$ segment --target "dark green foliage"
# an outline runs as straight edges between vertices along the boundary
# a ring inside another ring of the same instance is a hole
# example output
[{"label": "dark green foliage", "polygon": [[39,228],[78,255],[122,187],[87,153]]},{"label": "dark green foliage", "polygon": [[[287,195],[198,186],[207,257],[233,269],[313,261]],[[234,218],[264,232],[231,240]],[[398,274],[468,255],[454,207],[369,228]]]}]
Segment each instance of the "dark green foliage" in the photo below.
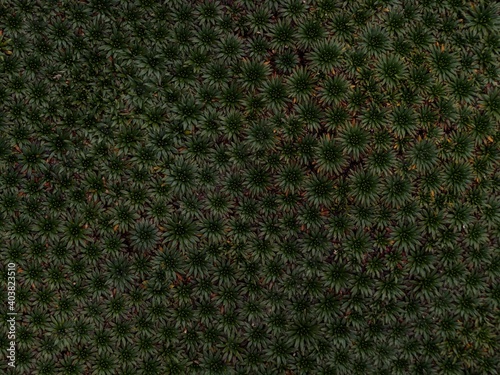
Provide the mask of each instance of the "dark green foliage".
[{"label": "dark green foliage", "polygon": [[[494,374],[498,371],[500,286],[499,231],[500,220],[498,126],[500,102],[498,57],[500,16],[496,2],[452,0],[358,1],[312,0],[216,1],[206,0],[69,2],[18,0],[0,4],[0,252],[4,277],[9,262],[16,262],[16,371],[3,364],[5,374],[414,374]],[[5,352],[10,343],[3,334],[0,345]]]},{"label": "dark green foliage", "polygon": [[328,104],[336,104],[341,101],[346,99],[346,96],[349,90],[349,85],[347,81],[340,76],[336,76],[332,77],[329,77],[324,81],[323,86],[320,92],[321,97],[324,102]]},{"label": "dark green foliage", "polygon": [[378,74],[377,74],[381,81],[381,83],[385,85],[389,88],[397,86],[400,81],[404,76],[405,70],[404,72],[405,67],[403,63],[397,58],[390,55],[382,57],[379,61]]},{"label": "dark green foliage", "polygon": [[263,91],[263,96],[265,100],[265,105],[274,110],[280,110],[284,106],[287,101],[287,97],[288,97],[286,85],[283,82],[283,81],[277,78],[271,78],[264,83]]},{"label": "dark green foliage", "polygon": [[312,67],[319,69],[321,71],[327,72],[338,66],[340,62],[341,48],[336,43],[328,42],[322,42],[315,47],[309,57]]},{"label": "dark green foliage", "polygon": [[350,177],[352,189],[351,193],[354,199],[364,204],[369,204],[373,202],[377,197],[379,189],[379,178],[371,172],[363,171],[357,171]]},{"label": "dark green foliage", "polygon": [[345,159],[342,153],[342,150],[340,146],[336,141],[326,138],[320,142],[317,153],[318,157],[318,169],[323,170],[327,172],[334,173],[339,173],[342,169],[345,164]]},{"label": "dark green foliage", "polygon": [[456,72],[455,69],[458,65],[457,58],[454,54],[442,48],[435,47],[431,47],[430,55],[431,59],[430,63],[437,76],[441,79],[448,79],[453,78]]},{"label": "dark green foliage", "polygon": [[491,31],[498,27],[500,18],[498,12],[498,5],[493,3],[483,2],[482,1],[470,8],[468,13],[466,16],[469,22],[468,25],[470,29],[480,34],[486,34]]},{"label": "dark green foliage", "polygon": [[288,81],[288,90],[291,97],[299,100],[308,98],[311,94],[313,90],[314,81],[311,73],[304,69],[298,69],[291,75]]},{"label": "dark green foliage", "polygon": [[352,156],[355,160],[359,158],[364,152],[367,148],[368,142],[368,135],[366,131],[362,128],[357,126],[347,127],[341,134],[340,137],[341,144],[342,144],[347,155]]}]

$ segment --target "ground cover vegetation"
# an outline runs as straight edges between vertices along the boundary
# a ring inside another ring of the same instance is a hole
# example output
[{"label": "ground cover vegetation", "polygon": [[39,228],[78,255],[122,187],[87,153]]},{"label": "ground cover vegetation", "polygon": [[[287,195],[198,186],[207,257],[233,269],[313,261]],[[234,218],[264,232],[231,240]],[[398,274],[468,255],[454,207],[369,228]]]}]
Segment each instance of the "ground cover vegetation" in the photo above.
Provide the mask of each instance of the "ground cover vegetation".
[{"label": "ground cover vegetation", "polygon": [[[8,0],[0,3],[0,252],[2,275],[7,274],[7,262],[16,262],[17,355],[15,371],[2,362],[1,373],[24,374],[160,375],[167,374],[496,374],[500,367],[500,252],[499,146],[500,95],[499,78],[500,24],[499,7],[493,1],[437,0],[201,0],[114,0],[62,1]],[[0,345],[4,353],[10,342],[2,330]]]}]

